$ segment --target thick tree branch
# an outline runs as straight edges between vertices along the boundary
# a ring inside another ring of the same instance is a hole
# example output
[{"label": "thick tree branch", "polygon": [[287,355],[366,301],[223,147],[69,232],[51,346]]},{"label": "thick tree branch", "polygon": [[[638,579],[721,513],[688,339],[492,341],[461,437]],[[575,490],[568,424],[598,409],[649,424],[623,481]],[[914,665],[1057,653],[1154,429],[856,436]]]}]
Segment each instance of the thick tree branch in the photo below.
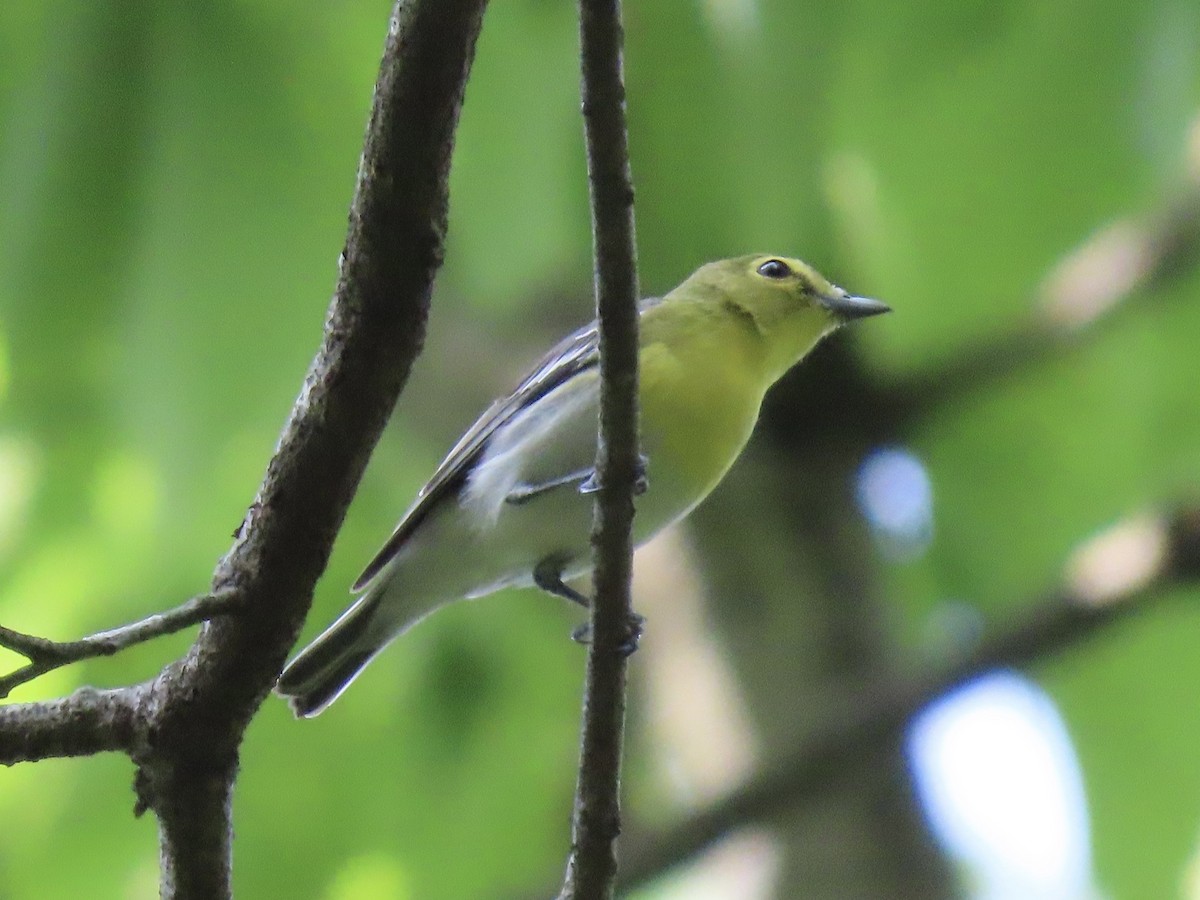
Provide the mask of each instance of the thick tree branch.
[{"label": "thick tree branch", "polygon": [[87,756],[110,751],[130,752],[134,746],[137,726],[137,705],[139,688],[127,688],[103,691],[90,688],[81,688],[68,697],[51,701],[0,706],[0,764],[6,765],[52,758]]},{"label": "thick tree branch", "polygon": [[583,106],[592,212],[596,294],[600,336],[601,402],[597,471],[600,477],[593,534],[595,560],[594,595],[584,699],[580,765],[572,827],[572,848],[561,898],[595,900],[612,896],[616,873],[615,843],[620,830],[619,790],[625,712],[626,661],[633,623],[631,601],[633,492],[639,469],[637,401],[638,377],[638,288],[634,229],[632,177],[628,157],[622,66],[622,30],[619,0],[580,0],[580,18]]},{"label": "thick tree branch", "polygon": [[1200,582],[1200,507],[1189,504],[1166,516],[1150,516],[1123,522],[1083,545],[1066,566],[1067,575],[1059,589],[1032,603],[1018,621],[986,638],[940,671],[878,687],[846,707],[844,714],[803,743],[794,754],[771,765],[731,794],[665,831],[637,835],[628,842],[635,850],[622,868],[621,892],[632,890],[693,857],[731,831],[751,823],[766,821],[852,776],[857,768],[877,758],[878,750],[894,744],[912,717],[948,692],[993,669],[1041,662],[1076,646],[1115,623],[1142,611],[1176,587]]},{"label": "thick tree branch", "polygon": [[140,801],[157,813],[160,824],[164,898],[219,897],[229,894],[230,798],[242,731],[270,689],[300,627],[359,479],[421,347],[433,279],[442,259],[453,138],[485,0],[400,0],[393,11],[366,137],[339,278],[320,348],[238,539],[215,573],[214,588],[244,593],[246,605],[241,615],[208,623],[185,658],[165,671],[152,687],[153,744],[138,755]]},{"label": "thick tree branch", "polygon": [[72,642],[58,642],[0,627],[0,646],[25,656],[28,664],[0,678],[0,699],[5,698],[16,687],[63,666],[96,657],[112,655],[128,647],[179,631],[222,614],[236,611],[238,597],[231,593],[215,593],[192,598],[175,608],[117,628],[93,634]]}]

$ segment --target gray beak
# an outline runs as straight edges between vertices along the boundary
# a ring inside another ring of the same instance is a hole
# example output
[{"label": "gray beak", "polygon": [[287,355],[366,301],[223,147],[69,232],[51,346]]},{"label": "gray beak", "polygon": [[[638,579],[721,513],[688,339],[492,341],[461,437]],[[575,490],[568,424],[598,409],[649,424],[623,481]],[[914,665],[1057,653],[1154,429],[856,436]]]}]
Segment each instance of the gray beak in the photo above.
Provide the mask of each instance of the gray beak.
[{"label": "gray beak", "polygon": [[845,322],[891,312],[891,307],[878,300],[850,295],[838,288],[834,294],[820,298],[818,302],[837,317],[840,321]]}]

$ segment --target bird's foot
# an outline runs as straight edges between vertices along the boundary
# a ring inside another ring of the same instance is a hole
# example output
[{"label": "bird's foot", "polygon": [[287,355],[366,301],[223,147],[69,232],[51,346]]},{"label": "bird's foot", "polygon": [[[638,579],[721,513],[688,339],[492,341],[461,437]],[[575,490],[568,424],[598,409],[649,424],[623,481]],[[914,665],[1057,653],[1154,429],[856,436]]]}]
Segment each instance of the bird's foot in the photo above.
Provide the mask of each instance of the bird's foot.
[{"label": "bird's foot", "polygon": [[[645,618],[638,613],[630,613],[626,623],[626,634],[622,642],[617,648],[617,652],[622,656],[630,656],[638,649],[640,640],[644,630]],[[590,621],[583,623],[572,631],[571,637],[575,642],[585,645],[592,643],[592,630]]]},{"label": "bird's foot", "polygon": [[594,469],[585,469],[557,478],[536,484],[520,483],[516,484],[505,497],[505,502],[511,505],[522,505],[548,492],[567,485],[579,484],[579,490],[583,492],[582,485],[594,478]]},{"label": "bird's foot", "polygon": [[[638,496],[645,493],[649,485],[646,472],[649,460],[645,455],[639,454],[635,472],[634,495]],[[588,477],[580,483],[578,491],[582,494],[591,494],[600,490],[600,482],[597,472],[593,469]]]}]

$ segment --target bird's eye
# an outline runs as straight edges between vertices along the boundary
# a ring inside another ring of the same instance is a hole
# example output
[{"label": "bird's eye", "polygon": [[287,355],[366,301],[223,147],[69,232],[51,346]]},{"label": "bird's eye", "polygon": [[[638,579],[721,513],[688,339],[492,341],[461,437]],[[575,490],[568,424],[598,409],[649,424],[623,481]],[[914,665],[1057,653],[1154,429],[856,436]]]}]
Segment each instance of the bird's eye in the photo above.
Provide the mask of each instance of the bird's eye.
[{"label": "bird's eye", "polygon": [[761,264],[757,269],[758,274],[771,279],[784,279],[792,274],[790,267],[782,261],[777,259],[770,259]]}]

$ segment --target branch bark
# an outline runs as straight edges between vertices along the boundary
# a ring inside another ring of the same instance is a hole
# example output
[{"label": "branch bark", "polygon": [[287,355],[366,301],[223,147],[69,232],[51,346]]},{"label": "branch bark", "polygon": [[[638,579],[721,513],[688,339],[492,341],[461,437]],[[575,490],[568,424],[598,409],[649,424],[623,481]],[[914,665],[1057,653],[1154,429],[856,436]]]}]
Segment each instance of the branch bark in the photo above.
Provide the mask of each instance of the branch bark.
[{"label": "branch bark", "polygon": [[853,777],[860,767],[878,759],[881,750],[894,745],[912,717],[947,693],[993,669],[1025,665],[1046,660],[1075,647],[1167,595],[1172,588],[1200,581],[1200,507],[1186,504],[1169,515],[1145,517],[1121,523],[1084,545],[1066,566],[1068,574],[1057,590],[1028,604],[1028,611],[1017,621],[987,637],[940,671],[872,688],[791,755],[771,765],[729,795],[663,832],[640,834],[629,843],[637,850],[622,869],[621,894],[635,889],[692,858],[730,832],[749,824],[766,821]]},{"label": "branch bark", "polygon": [[0,706],[0,764],[8,766],[45,759],[87,756],[114,751],[132,752],[137,726],[137,692],[130,688],[102,691],[91,688],[82,688],[68,697],[51,701]]},{"label": "branch bark", "polygon": [[571,851],[561,897],[576,900],[612,897],[616,875],[616,842],[620,829],[620,776],[625,712],[628,645],[640,634],[640,621],[633,616],[631,602],[633,492],[639,472],[638,413],[638,295],[632,176],[628,156],[622,65],[622,32],[620,0],[580,0],[582,94],[592,214],[597,312],[599,321],[601,388],[599,437],[596,467],[600,481],[593,532],[595,563],[591,629],[584,697],[580,765],[574,807]]},{"label": "branch bark", "polygon": [[155,744],[138,756],[140,801],[159,815],[165,897],[215,897],[229,895],[230,794],[237,767],[237,748],[245,727],[269,691],[298,632],[357,484],[422,344],[432,282],[442,260],[453,137],[485,0],[400,0],[393,10],[365,142],[337,287],[326,325],[325,336],[237,542],[216,569],[214,589],[238,589],[248,600],[244,615],[207,624],[186,657],[163,674],[152,689]]}]

